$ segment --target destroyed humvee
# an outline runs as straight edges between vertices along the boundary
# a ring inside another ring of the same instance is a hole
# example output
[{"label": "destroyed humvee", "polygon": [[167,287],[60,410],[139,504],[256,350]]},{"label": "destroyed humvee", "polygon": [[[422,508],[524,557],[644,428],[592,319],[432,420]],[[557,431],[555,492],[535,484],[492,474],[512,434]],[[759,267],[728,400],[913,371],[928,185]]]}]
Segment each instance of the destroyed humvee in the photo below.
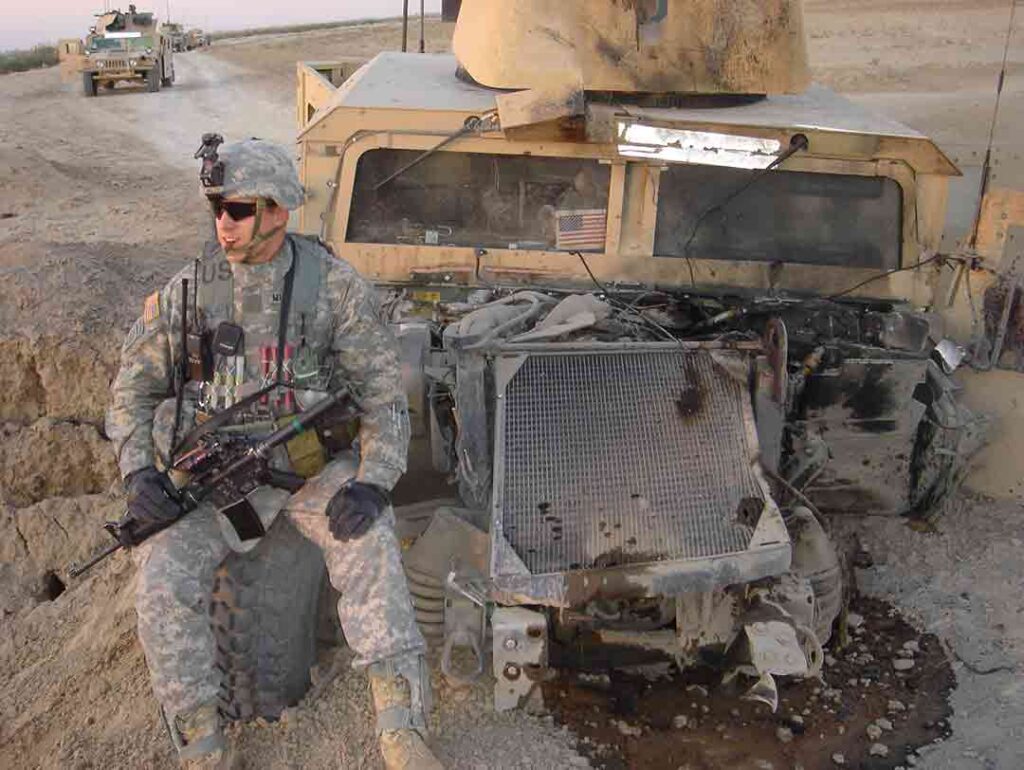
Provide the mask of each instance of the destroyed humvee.
[{"label": "destroyed humvee", "polygon": [[682,665],[711,661],[746,679],[754,695],[774,704],[776,675],[815,675],[843,599],[842,563],[821,522],[836,512],[929,516],[959,481],[979,423],[960,402],[950,375],[966,353],[989,363],[999,358],[1009,316],[999,315],[972,340],[969,310],[996,281],[976,252],[941,250],[948,186],[959,170],[928,137],[809,83],[799,0],[753,5],[717,0],[683,3],[580,2],[559,9],[534,1],[500,4],[463,2],[451,55],[382,53],[350,75],[351,62],[299,64],[298,106],[301,173],[308,192],[299,229],[322,238],[380,288],[382,312],[401,342],[414,434],[410,476],[425,490],[433,473],[453,484],[458,500],[399,508],[410,586],[424,633],[442,646],[442,666],[453,678],[470,674],[453,663],[454,648],[469,648],[478,673],[491,652],[498,708],[513,707],[537,688],[549,664],[601,665],[661,655]]}]

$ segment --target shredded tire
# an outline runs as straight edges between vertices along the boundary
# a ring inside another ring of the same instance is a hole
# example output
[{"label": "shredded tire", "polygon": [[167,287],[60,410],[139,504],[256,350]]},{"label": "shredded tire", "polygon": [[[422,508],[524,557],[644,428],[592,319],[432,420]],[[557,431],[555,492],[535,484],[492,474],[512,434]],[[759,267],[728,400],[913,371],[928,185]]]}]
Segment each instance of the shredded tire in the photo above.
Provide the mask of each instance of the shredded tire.
[{"label": "shredded tire", "polygon": [[210,611],[216,646],[216,666],[221,675],[220,708],[226,718],[241,721],[256,719],[276,720],[284,709],[298,702],[310,687],[310,670],[315,663],[320,592],[327,586],[326,571],[319,549],[301,536],[286,519],[275,523],[261,544],[247,554],[231,554],[215,574]]}]

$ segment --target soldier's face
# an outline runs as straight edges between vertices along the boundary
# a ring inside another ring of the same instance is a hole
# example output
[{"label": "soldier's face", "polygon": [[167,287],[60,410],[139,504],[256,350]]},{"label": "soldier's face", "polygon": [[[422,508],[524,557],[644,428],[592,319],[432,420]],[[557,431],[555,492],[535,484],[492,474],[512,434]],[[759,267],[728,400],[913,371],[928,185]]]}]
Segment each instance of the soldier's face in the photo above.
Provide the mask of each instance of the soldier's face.
[{"label": "soldier's face", "polygon": [[254,235],[256,200],[252,198],[236,198],[232,197],[223,199],[223,204],[215,208],[216,226],[218,240],[229,262],[238,263],[244,262],[257,263],[269,261],[278,251],[284,238],[284,228],[288,220],[288,211],[280,206],[265,206],[260,218],[259,233],[265,234],[278,230],[273,236],[254,245],[252,243]]}]

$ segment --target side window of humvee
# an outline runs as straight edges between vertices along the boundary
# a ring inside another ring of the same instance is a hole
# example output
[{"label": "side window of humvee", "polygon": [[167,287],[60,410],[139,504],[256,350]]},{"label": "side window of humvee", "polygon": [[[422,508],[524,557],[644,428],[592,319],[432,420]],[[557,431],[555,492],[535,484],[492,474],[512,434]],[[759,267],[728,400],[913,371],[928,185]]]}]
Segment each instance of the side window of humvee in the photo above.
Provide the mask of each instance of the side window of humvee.
[{"label": "side window of humvee", "polygon": [[358,162],[346,240],[359,243],[414,244],[511,249],[603,251],[610,177],[608,166],[594,160],[474,153],[438,152],[383,184],[388,177],[422,154],[416,150],[377,149],[363,153]]}]

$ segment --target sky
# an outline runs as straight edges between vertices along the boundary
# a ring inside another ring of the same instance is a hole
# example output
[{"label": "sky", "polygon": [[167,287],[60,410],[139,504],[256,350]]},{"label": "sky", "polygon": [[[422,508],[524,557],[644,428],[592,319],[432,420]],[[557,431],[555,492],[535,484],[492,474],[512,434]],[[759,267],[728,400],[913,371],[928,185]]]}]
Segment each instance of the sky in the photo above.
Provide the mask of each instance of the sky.
[{"label": "sky", "polygon": [[[135,4],[140,11],[154,11],[162,22],[167,19],[169,5],[170,19],[191,26],[198,26],[208,31],[239,29],[271,25],[396,16],[402,13],[402,0],[269,0],[136,0]],[[127,8],[128,0],[1,0],[0,5],[0,50],[29,47],[67,37],[84,37],[96,14],[108,8]],[[426,11],[431,14],[440,12],[440,0],[425,0]],[[410,0],[410,12],[418,12],[418,0]]]}]

